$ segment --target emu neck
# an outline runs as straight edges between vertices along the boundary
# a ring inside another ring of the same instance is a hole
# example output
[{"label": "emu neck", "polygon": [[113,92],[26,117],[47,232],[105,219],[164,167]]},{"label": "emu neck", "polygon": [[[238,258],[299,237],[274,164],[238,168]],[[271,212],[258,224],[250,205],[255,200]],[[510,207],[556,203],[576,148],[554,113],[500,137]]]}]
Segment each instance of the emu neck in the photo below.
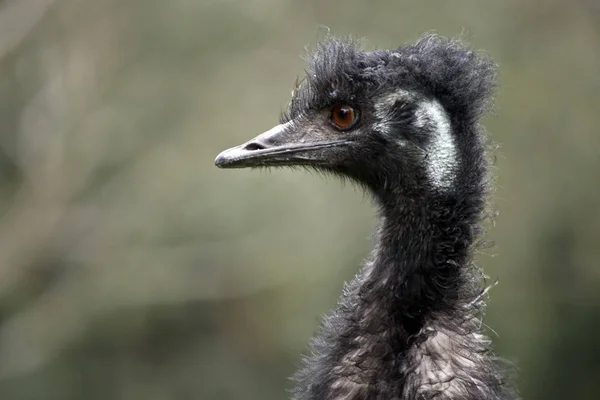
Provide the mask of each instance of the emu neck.
[{"label": "emu neck", "polygon": [[418,329],[428,314],[450,310],[457,306],[464,294],[466,264],[468,264],[475,228],[479,219],[479,208],[464,202],[460,207],[451,200],[441,200],[425,203],[408,200],[402,203],[382,204],[380,224],[376,235],[372,261],[365,266],[363,298],[365,302],[384,300],[395,317],[399,317],[401,322],[406,324],[407,333],[414,334],[414,329]]},{"label": "emu neck", "polygon": [[[481,399],[480,387],[472,385],[471,377],[478,374],[477,370],[494,371],[481,355],[486,351],[486,344],[478,339],[479,326],[470,314],[480,306],[475,300],[479,290],[478,280],[469,258],[473,239],[477,233],[482,201],[460,201],[445,199],[426,203],[422,201],[381,202],[380,224],[375,236],[375,246],[370,260],[346,287],[336,310],[328,316],[319,333],[312,343],[312,355],[295,377],[297,385],[294,391],[296,400],[395,398],[401,399],[434,398],[424,393],[446,392],[465,393],[475,387],[476,396],[456,396],[452,398]],[[493,377],[483,375],[482,380],[493,382]],[[446,350],[452,345],[458,352]],[[455,365],[461,365],[461,370],[453,370]],[[460,379],[451,378],[461,375]]]}]

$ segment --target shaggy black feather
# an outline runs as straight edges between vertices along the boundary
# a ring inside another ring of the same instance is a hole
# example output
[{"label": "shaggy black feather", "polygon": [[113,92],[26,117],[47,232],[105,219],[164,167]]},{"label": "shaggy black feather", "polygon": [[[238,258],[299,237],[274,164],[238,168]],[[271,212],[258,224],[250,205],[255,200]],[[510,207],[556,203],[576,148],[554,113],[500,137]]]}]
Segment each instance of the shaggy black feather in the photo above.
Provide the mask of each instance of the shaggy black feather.
[{"label": "shaggy black feather", "polygon": [[[486,136],[478,121],[491,104],[496,80],[496,65],[488,58],[477,54],[459,41],[428,34],[414,44],[392,50],[362,52],[355,41],[332,38],[319,45],[315,53],[309,56],[309,67],[305,78],[297,82],[288,110],[282,117],[286,133],[299,142],[312,141],[319,143],[347,138],[349,145],[320,150],[318,163],[303,158],[297,163],[359,182],[373,194],[380,209],[380,223],[375,236],[375,247],[369,259],[353,281],[346,285],[337,307],[325,319],[300,370],[294,377],[293,400],[370,399],[423,399],[504,400],[518,397],[507,383],[501,364],[491,351],[490,342],[483,334],[482,320],[485,296],[483,273],[472,261],[476,241],[482,233],[482,221],[487,214],[488,194],[491,187]],[[360,121],[348,131],[335,130],[330,121],[332,106],[345,103],[356,110]]]},{"label": "shaggy black feather", "polygon": [[309,68],[305,77],[297,82],[289,108],[281,118],[282,122],[286,122],[309,110],[316,110],[324,108],[341,100],[352,102],[368,101],[381,93],[389,92],[390,87],[400,87],[437,98],[450,114],[468,124],[476,122],[491,104],[492,95],[496,82],[496,66],[490,59],[478,56],[477,52],[466,48],[462,42],[431,34],[421,38],[417,43],[390,51],[386,50],[363,52],[359,50],[359,42],[350,38],[331,38],[327,41],[317,45],[317,50],[308,56]]}]

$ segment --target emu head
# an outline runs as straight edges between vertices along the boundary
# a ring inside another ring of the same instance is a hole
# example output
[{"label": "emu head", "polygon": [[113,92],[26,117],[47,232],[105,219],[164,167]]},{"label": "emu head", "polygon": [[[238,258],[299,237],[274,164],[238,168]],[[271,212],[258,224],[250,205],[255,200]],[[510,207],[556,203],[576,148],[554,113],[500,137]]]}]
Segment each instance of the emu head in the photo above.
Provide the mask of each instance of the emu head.
[{"label": "emu head", "polygon": [[453,195],[459,189],[479,188],[485,172],[484,137],[477,123],[488,104],[495,80],[495,64],[464,47],[460,42],[429,34],[415,44],[393,50],[363,52],[350,40],[333,38],[319,45],[317,51],[310,56],[307,75],[296,84],[289,107],[278,125],[242,145],[225,150],[216,158],[215,163],[220,168],[287,166],[308,166],[348,177],[368,187],[378,196],[397,195],[413,197]]}]

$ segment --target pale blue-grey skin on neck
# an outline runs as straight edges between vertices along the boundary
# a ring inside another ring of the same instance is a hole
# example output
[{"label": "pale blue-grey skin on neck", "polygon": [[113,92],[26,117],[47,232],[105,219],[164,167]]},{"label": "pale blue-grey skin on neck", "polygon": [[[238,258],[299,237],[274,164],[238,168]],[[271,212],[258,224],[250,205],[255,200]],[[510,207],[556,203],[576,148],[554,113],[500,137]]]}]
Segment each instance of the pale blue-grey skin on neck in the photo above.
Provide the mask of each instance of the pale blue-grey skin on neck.
[{"label": "pale blue-grey skin on neck", "polygon": [[[296,375],[292,398],[297,400],[320,399],[516,399],[482,329],[484,298],[483,273],[472,262],[475,243],[482,232],[481,223],[485,216],[490,182],[486,153],[487,139],[479,121],[490,104],[495,81],[495,65],[488,59],[468,49],[461,42],[430,35],[411,45],[388,51],[362,52],[352,41],[330,38],[310,56],[307,76],[296,85],[290,105],[280,124],[246,143],[222,152],[214,163],[223,168],[290,166],[312,167],[357,182],[372,194],[381,211],[372,254],[353,281],[347,284],[337,306],[325,319]],[[340,107],[353,119],[348,125],[340,126],[334,118]]]}]

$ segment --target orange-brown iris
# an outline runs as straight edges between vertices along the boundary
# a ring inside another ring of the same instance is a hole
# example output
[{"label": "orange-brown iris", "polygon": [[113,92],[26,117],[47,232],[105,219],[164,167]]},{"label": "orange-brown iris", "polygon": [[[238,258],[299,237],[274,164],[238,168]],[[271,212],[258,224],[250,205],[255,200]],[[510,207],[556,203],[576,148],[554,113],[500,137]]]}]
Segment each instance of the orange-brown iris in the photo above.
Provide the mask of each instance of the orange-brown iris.
[{"label": "orange-brown iris", "polygon": [[341,129],[346,129],[352,126],[356,119],[357,114],[353,108],[347,105],[343,104],[338,104],[333,107],[332,111],[331,120],[335,126]]}]

